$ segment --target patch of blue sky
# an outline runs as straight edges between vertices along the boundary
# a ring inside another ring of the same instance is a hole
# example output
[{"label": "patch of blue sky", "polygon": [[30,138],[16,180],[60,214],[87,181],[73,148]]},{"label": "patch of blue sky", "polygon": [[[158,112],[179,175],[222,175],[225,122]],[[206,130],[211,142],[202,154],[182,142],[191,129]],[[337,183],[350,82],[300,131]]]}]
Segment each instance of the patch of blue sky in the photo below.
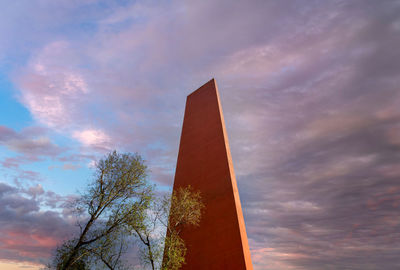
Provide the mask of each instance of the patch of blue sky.
[{"label": "patch of blue sky", "polygon": [[[48,180],[48,188],[58,194],[63,195],[76,195],[80,193],[84,192],[89,182],[91,182],[93,174],[93,169],[88,168],[87,164],[79,164],[79,167],[72,169],[67,169],[63,166],[68,163],[59,163],[54,167],[50,167],[54,165],[48,166],[47,170],[43,173]],[[71,165],[76,165],[75,163]]]},{"label": "patch of blue sky", "polygon": [[[72,36],[81,33],[93,33],[97,32],[98,28],[98,23],[103,22],[101,21],[114,13],[116,9],[125,8],[132,4],[136,2],[131,0],[117,0],[113,1],[105,0],[101,0],[95,2],[89,3],[79,6],[79,8],[74,11],[74,15],[77,19],[77,24],[72,24],[66,25],[64,29],[64,33],[68,33]],[[132,21],[130,19],[126,20],[123,20],[111,25],[112,30],[116,31],[121,30],[132,24]],[[135,14],[131,14],[134,15],[128,18],[142,18],[140,17],[134,16]],[[72,29],[73,33],[68,29]]]},{"label": "patch of blue sky", "polygon": [[172,193],[172,187],[170,186],[165,185],[161,185],[157,183],[157,191],[163,194],[168,194]]},{"label": "patch of blue sky", "polygon": [[57,26],[57,28],[53,30],[55,32],[54,36],[62,40],[87,40],[92,39],[93,35],[97,32],[98,28],[98,24],[96,22],[90,21],[85,21],[81,22],[76,22]]},{"label": "patch of blue sky", "polygon": [[115,2],[119,5],[123,7],[127,7],[127,6],[136,2],[138,1],[136,0],[115,0]]},{"label": "patch of blue sky", "polygon": [[[27,187],[40,183],[46,191],[52,191],[62,195],[76,194],[77,190],[83,191],[92,175],[92,170],[88,168],[88,163],[84,161],[80,163],[63,162],[50,158],[42,158],[38,161],[21,160],[21,155],[10,150],[5,146],[0,146],[0,162],[4,162],[7,158],[20,159],[21,161],[18,167],[10,167],[0,166],[0,182],[5,182],[13,185],[16,179],[22,186]],[[37,177],[24,173],[27,171],[38,173]]]},{"label": "patch of blue sky", "polygon": [[17,99],[17,92],[13,85],[8,78],[4,73],[0,73],[0,111],[1,109],[0,118],[0,125],[4,125],[8,127],[16,130],[20,130],[23,128],[32,124],[32,118],[29,112]]},{"label": "patch of blue sky", "polygon": [[[87,163],[79,164],[75,163],[63,162],[47,158],[40,161],[35,162],[22,165],[21,169],[40,173],[39,182],[43,187],[47,191],[52,191],[58,194],[63,195],[76,194],[77,189],[78,190],[82,191],[87,185],[89,179],[92,174],[91,170],[88,168]],[[25,179],[20,179],[23,181]]]},{"label": "patch of blue sky", "polygon": [[[87,108],[87,114],[90,114],[90,118],[93,126],[111,125],[114,123],[118,123],[118,118],[116,113],[110,110],[105,110],[100,104],[100,107],[96,99],[95,102],[91,103]],[[99,101],[99,103],[103,102],[107,102],[105,101]]]},{"label": "patch of blue sky", "polygon": [[112,33],[115,33],[120,32],[127,29],[133,24],[143,24],[145,21],[145,19],[141,17],[137,17],[133,18],[129,18],[116,22],[112,23],[107,25],[107,29],[106,30]]},{"label": "patch of blue sky", "polygon": [[[15,169],[9,168],[2,166],[0,166],[0,182],[5,182],[11,184],[13,183],[13,180],[16,174]],[[0,145],[0,163],[3,163],[6,158],[12,158],[16,156],[15,153],[12,152],[8,150],[6,146],[4,146]]]},{"label": "patch of blue sky", "polygon": [[170,147],[161,141],[159,140],[157,141],[155,141],[147,145],[147,148],[150,150],[166,150]]},{"label": "patch of blue sky", "polygon": [[59,131],[49,130],[48,134],[51,140],[51,142],[62,148],[64,148],[64,151],[61,156],[65,156],[70,154],[71,150],[76,150],[80,146],[79,142],[74,139],[72,139],[68,133]]},{"label": "patch of blue sky", "polygon": [[287,66],[283,66],[280,70],[281,74],[282,73],[292,72],[296,70],[296,69],[295,65],[289,65]]}]

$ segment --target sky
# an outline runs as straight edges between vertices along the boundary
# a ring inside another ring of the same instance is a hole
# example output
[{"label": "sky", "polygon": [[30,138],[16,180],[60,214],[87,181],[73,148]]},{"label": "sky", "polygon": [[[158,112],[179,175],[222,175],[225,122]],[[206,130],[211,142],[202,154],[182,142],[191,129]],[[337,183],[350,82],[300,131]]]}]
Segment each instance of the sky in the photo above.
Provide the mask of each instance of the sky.
[{"label": "sky", "polygon": [[0,269],[37,269],[48,260],[54,247],[74,232],[74,219],[67,206],[85,187],[91,178],[94,162],[113,149],[124,152],[138,152],[144,157],[151,171],[149,178],[166,191],[172,186],[186,96],[212,78],[216,79],[219,88],[251,252],[254,270],[400,269],[400,81],[400,1],[352,0],[231,1],[223,0],[182,1],[168,0],[153,1],[105,0],[0,0]]}]

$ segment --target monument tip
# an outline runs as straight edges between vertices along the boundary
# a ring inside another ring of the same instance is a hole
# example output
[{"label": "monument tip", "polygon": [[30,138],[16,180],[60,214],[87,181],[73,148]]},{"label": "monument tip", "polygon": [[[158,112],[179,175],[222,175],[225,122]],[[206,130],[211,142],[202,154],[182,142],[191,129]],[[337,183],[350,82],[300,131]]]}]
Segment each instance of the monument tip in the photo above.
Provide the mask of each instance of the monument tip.
[{"label": "monument tip", "polygon": [[217,87],[215,78],[211,78],[208,82],[205,83],[196,90],[189,94],[188,97],[196,93],[201,91],[204,88],[206,88],[210,86],[215,88],[216,89]]}]

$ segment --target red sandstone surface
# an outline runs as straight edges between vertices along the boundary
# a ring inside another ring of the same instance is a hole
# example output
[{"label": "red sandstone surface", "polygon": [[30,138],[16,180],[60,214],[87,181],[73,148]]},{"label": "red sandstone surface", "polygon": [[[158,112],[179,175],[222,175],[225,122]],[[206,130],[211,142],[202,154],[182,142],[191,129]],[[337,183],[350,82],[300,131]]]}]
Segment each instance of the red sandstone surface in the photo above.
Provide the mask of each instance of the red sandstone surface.
[{"label": "red sandstone surface", "polygon": [[205,207],[199,227],[188,227],[183,229],[181,236],[184,240],[188,249],[185,264],[182,269],[200,270],[227,269],[232,270],[253,269],[237,186],[221,107],[216,83],[214,78],[187,97],[185,113],[181,137],[176,171],[173,190],[190,185],[196,190],[200,190]]}]

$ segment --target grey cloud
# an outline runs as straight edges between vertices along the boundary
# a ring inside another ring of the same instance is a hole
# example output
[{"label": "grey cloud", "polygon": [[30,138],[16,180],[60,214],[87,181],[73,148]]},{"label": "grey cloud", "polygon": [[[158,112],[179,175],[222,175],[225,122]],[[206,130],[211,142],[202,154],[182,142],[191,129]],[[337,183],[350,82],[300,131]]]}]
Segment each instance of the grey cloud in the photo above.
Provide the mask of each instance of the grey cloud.
[{"label": "grey cloud", "polygon": [[[41,157],[46,156],[54,157],[60,154],[66,148],[60,147],[51,142],[49,138],[45,136],[46,134],[44,129],[32,127],[24,130],[18,133],[13,130],[9,128],[4,126],[0,126],[0,142],[11,150],[24,155],[24,158],[18,160],[28,159],[35,160]],[[17,159],[9,158],[4,161],[4,166],[15,167],[17,163]]]},{"label": "grey cloud", "polygon": [[[51,253],[51,250],[62,240],[71,235],[74,230],[72,221],[67,218],[62,217],[61,214],[55,211],[45,211],[40,209],[41,202],[48,199],[41,195],[46,195],[41,188],[33,187],[25,191],[4,183],[0,183],[0,259],[28,261],[39,263],[46,263]],[[26,194],[33,197],[30,199],[26,198]],[[65,198],[59,197],[58,200],[65,200]]]},{"label": "grey cloud", "polygon": [[[392,27],[393,23],[399,20],[398,5],[390,1],[383,4],[369,3],[363,8],[355,4],[344,4],[333,24],[322,32],[310,36],[309,45],[313,49],[315,38],[331,41],[332,47],[321,47],[328,50],[317,59],[309,58],[309,62],[285,74],[273,76],[271,83],[257,89],[247,89],[233,88],[230,94],[225,96],[228,106],[226,112],[231,115],[229,129],[232,140],[240,143],[232,146],[234,161],[237,161],[239,186],[252,248],[258,259],[254,262],[259,269],[397,269],[400,264],[397,254],[399,250],[399,193],[398,172],[393,165],[399,162],[399,146],[389,133],[400,122],[400,112],[392,107],[399,102],[398,80],[400,55],[391,49],[400,45],[399,34]],[[299,44],[294,43],[286,53],[291,55]],[[259,259],[257,250],[265,250],[265,256]],[[239,114],[244,111],[248,117],[243,120]],[[332,36],[333,30],[341,34]],[[360,27],[350,27],[358,22]]]},{"label": "grey cloud", "polygon": [[43,194],[44,194],[44,192],[43,187],[39,184],[36,185],[28,188],[30,189],[27,190],[27,194],[31,195],[34,199],[35,198]]},{"label": "grey cloud", "polygon": [[5,126],[0,126],[0,140],[3,142],[8,140],[11,139],[16,136],[16,135],[15,131]]}]

